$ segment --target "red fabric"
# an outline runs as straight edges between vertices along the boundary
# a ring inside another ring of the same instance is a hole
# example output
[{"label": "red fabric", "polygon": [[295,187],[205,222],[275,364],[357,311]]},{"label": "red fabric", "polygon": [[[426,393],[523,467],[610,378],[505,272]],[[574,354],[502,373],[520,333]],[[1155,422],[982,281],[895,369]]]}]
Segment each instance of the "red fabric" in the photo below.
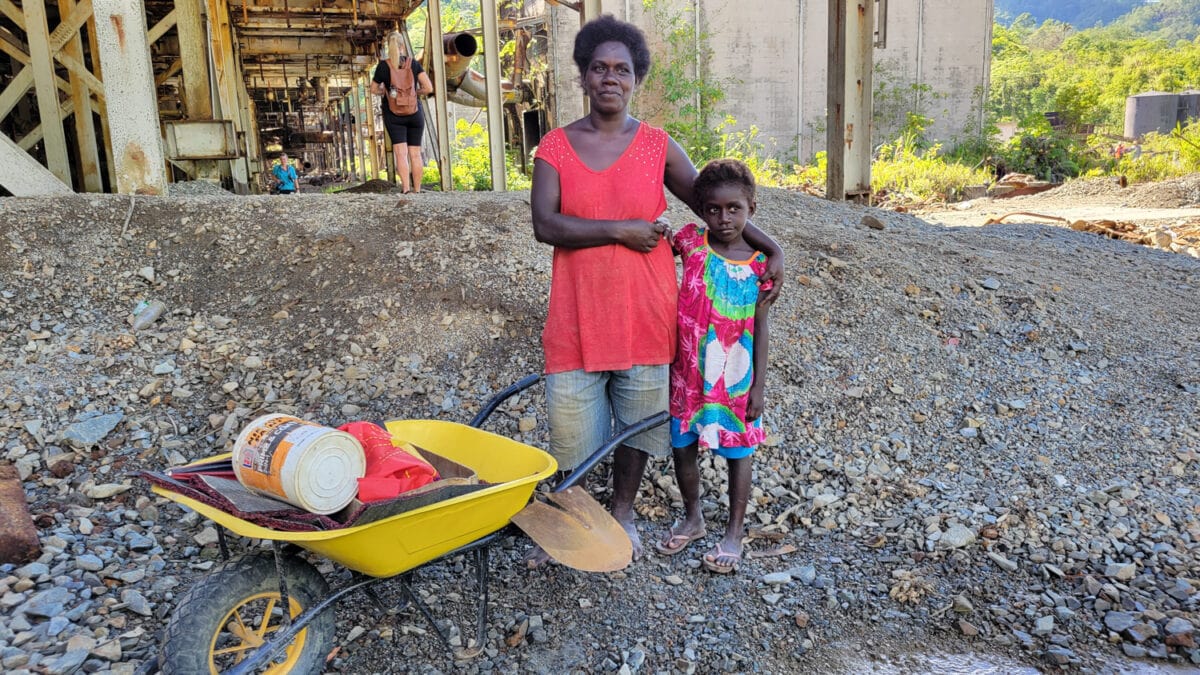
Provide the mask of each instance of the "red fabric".
[{"label": "red fabric", "polygon": [[418,488],[438,479],[437,471],[432,465],[393,444],[392,435],[385,429],[373,423],[359,421],[342,425],[339,430],[349,433],[362,443],[366,460],[365,476],[358,480],[359,489],[357,498],[364,503],[386,500],[408,491]]},{"label": "red fabric", "polygon": [[[582,369],[592,372],[627,369],[635,365],[658,365],[672,362],[676,341],[676,304],[678,292],[675,264],[670,244],[664,239],[651,253],[641,253],[617,244],[578,249],[555,248],[548,317],[542,334],[547,374]],[[553,130],[542,139],[536,156],[557,170],[560,183],[561,214],[599,220],[641,219],[652,222],[665,211],[664,176],[668,136],[664,131],[642,122],[627,150],[608,168],[595,172],[577,156],[562,128]]]}]

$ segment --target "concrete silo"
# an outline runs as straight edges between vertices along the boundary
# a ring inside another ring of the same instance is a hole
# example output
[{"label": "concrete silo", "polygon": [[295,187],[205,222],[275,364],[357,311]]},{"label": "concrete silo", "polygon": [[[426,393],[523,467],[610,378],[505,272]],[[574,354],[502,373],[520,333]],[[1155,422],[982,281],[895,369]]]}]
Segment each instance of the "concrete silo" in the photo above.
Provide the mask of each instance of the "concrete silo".
[{"label": "concrete silo", "polygon": [[1200,123],[1200,90],[1188,90],[1180,93],[1180,100],[1178,121],[1181,125],[1190,122],[1194,124]]},{"label": "concrete silo", "polygon": [[1126,107],[1124,137],[1136,139],[1149,132],[1169,133],[1175,126],[1179,119],[1180,98],[1178,94],[1159,92],[1147,92],[1128,97]]}]

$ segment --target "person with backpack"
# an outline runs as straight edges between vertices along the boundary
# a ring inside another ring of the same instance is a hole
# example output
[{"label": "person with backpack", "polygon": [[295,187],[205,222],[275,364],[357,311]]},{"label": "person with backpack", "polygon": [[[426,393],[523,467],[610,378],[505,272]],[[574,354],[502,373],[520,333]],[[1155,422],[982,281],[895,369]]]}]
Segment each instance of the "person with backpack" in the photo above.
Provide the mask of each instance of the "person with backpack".
[{"label": "person with backpack", "polygon": [[372,93],[383,97],[382,112],[384,123],[393,147],[393,155],[399,183],[404,193],[421,191],[423,164],[421,156],[421,146],[424,127],[424,118],[420,98],[433,92],[433,87],[429,78],[418,61],[407,55],[400,32],[394,31],[388,35],[388,59],[377,64],[371,84]]}]

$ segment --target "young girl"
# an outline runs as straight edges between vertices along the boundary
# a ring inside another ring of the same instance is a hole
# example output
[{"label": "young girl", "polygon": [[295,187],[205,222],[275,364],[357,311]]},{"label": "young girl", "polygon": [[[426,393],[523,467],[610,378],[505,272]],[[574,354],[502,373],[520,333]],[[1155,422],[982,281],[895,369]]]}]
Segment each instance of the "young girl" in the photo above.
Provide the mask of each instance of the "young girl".
[{"label": "young girl", "polygon": [[723,538],[701,560],[709,571],[728,574],[738,568],[742,555],[743,522],[750,488],[753,450],[765,438],[761,423],[768,344],[768,286],[759,286],[759,278],[766,266],[766,257],[746,242],[742,234],[756,207],[754,178],[745,163],[729,159],[710,162],[696,178],[693,189],[705,226],[689,224],[673,237],[674,250],[683,258],[683,276],[678,303],[678,349],[670,370],[671,437],[677,481],[684,502],[685,520],[676,524],[657,546],[658,552],[673,556],[706,534],[700,503],[698,453],[701,446],[725,458],[729,469],[729,521]]}]

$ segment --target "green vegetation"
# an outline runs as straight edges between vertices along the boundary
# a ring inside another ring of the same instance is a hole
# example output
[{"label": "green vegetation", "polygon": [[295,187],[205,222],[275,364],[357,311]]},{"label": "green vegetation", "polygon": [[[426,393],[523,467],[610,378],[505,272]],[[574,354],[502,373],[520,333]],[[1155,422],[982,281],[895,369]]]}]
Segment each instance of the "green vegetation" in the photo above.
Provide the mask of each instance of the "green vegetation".
[{"label": "green vegetation", "polygon": [[724,156],[719,150],[722,141],[719,128],[714,130],[711,120],[722,117],[715,110],[725,99],[723,83],[712,79],[706,68],[712,55],[707,33],[697,33],[690,9],[673,10],[657,0],[643,0],[643,6],[653,25],[652,35],[661,36],[664,43],[662,52],[656,53],[650,71],[640,88],[642,95],[635,99],[635,115],[666,120],[664,127],[696,163]]},{"label": "green vegetation", "polygon": [[[451,146],[451,171],[454,190],[479,191],[491,190],[491,170],[489,145],[487,129],[481,124],[460,119],[456,123],[454,140]],[[524,190],[530,187],[530,177],[520,172],[515,158],[509,157],[506,163],[506,181],[508,190]],[[440,184],[440,168],[432,162],[423,179],[423,183]]]},{"label": "green vegetation", "polygon": [[[1021,173],[1056,182],[1082,176],[1121,175],[1134,182],[1167,178],[1200,171],[1200,122],[1145,139],[1139,146],[1119,151],[1126,97],[1140,92],[1200,89],[1200,1],[1168,0],[1145,5],[1139,0],[1090,0],[1050,2],[997,1],[998,17],[1007,11],[1011,20],[996,23],[993,34],[991,88],[987,99],[978,91],[975,122],[952,147],[931,143],[924,132],[945,93],[905,82],[885,60],[876,66],[874,93],[877,152],[872,166],[872,192],[891,201],[957,199],[964,186],[991,182],[995,174]],[[819,152],[807,166],[781,162],[753,125],[747,129],[723,111],[726,87],[734,83],[715,80],[708,68],[711,52],[706,34],[697,32],[689,9],[677,10],[658,0],[642,0],[656,39],[654,64],[635,101],[635,115],[660,120],[698,166],[718,156],[745,160],[762,185],[820,192],[824,187],[828,158]],[[486,129],[460,120],[453,153],[456,189],[490,189]],[[509,162],[509,189],[524,189],[530,181]],[[1000,122],[1018,127],[1011,140],[997,141]],[[462,0],[448,4],[469,18],[470,6]],[[1044,113],[1055,111],[1062,123],[1052,128]],[[1028,12],[1043,10],[1044,21],[1037,23]]]},{"label": "green vegetation", "polygon": [[[1063,112],[1071,123],[1100,125],[1118,133],[1122,127],[1126,97],[1148,91],[1178,92],[1190,87],[1200,87],[1200,40],[1176,41],[1135,33],[1118,26],[1077,31],[1065,24],[1049,21],[1037,26],[1026,16],[1009,27],[996,25],[993,44],[991,113],[998,119],[1021,120],[1053,110]],[[1163,5],[1173,2],[1181,6],[1190,0],[1164,0]],[[1182,29],[1163,27],[1171,33]]]}]

